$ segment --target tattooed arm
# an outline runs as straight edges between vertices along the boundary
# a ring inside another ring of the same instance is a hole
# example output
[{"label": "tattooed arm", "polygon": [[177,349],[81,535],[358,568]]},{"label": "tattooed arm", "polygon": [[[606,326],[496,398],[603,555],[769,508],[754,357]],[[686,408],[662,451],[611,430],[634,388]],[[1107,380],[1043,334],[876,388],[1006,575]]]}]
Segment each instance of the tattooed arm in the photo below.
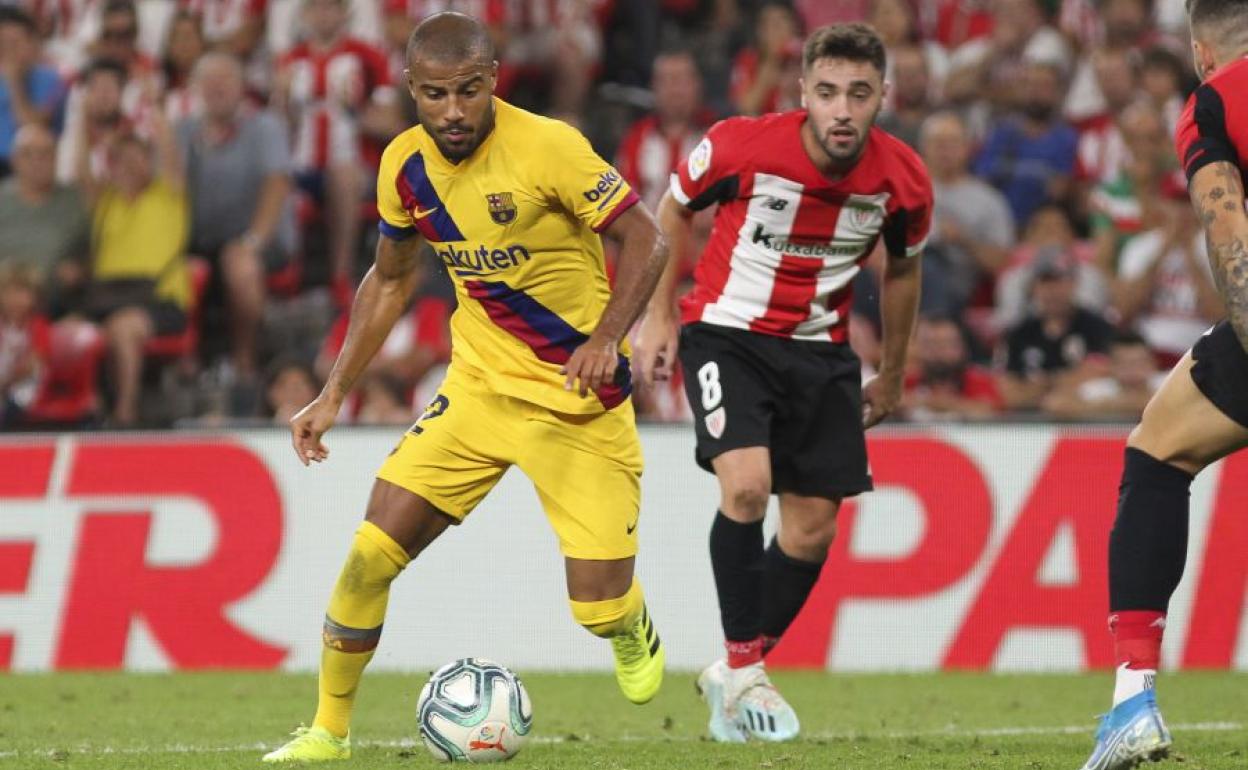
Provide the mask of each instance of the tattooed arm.
[{"label": "tattooed arm", "polygon": [[1205,231],[1209,257],[1215,281],[1224,302],[1227,316],[1242,346],[1248,351],[1248,213],[1245,209],[1245,193],[1241,171],[1234,163],[1218,161],[1202,166],[1192,177],[1189,184],[1191,198]]}]

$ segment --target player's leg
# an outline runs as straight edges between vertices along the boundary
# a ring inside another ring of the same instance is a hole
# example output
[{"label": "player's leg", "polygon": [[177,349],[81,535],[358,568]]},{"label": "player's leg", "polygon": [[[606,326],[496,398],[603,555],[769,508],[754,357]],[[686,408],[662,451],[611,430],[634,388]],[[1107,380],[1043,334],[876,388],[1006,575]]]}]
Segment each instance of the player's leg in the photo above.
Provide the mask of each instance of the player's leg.
[{"label": "player's leg", "polygon": [[1128,767],[1146,757],[1163,755],[1171,741],[1158,710],[1153,689],[1169,600],[1182,577],[1187,553],[1189,488],[1194,476],[1213,462],[1248,444],[1248,428],[1231,417],[1209,397],[1223,401],[1216,390],[1199,387],[1195,378],[1217,379],[1207,371],[1217,358],[1208,349],[1208,337],[1178,363],[1146,408],[1140,424],[1132,431],[1127,444],[1116,519],[1111,533],[1109,553],[1110,629],[1114,636],[1117,671],[1112,711],[1103,718],[1095,749],[1085,766],[1088,770],[1107,770]]},{"label": "player's leg", "polygon": [[778,642],[804,605],[821,572],[831,544],[837,532],[836,520],[841,498],[801,495],[784,491],[779,495],[781,519],[779,530],[768,546],[764,559],[762,631],[765,655]]},{"label": "player's leg", "polygon": [[504,473],[514,437],[508,419],[497,414],[488,399],[462,382],[449,377],[421,419],[409,430],[379,470],[363,522],[357,530],[329,602],[324,623],[317,712],[311,728],[301,728],[291,742],[264,757],[267,762],[312,761],[349,758],[349,731],[351,714],[362,674],[380,640],[391,584],[408,563],[448,527],[464,519]]},{"label": "player's leg", "polygon": [[662,682],[664,653],[658,632],[647,608],[640,583],[633,577],[640,504],[640,477],[643,463],[631,402],[626,402],[609,411],[591,415],[562,415],[527,404],[528,414],[522,452],[516,463],[534,483],[548,518],[559,539],[565,562],[570,609],[576,621],[596,636],[610,640],[615,655],[617,680],[627,699],[644,704],[656,694]]}]

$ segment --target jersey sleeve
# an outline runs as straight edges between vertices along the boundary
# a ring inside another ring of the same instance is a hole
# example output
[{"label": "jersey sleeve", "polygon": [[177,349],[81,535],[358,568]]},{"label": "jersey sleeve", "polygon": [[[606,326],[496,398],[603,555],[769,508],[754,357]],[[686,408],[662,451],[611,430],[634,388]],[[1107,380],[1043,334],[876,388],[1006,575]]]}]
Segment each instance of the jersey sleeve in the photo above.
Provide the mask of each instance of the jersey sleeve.
[{"label": "jersey sleeve", "polygon": [[596,232],[602,232],[619,216],[638,202],[639,197],[619,172],[595,152],[582,134],[567,124],[554,122],[547,138],[549,151],[546,155],[548,185],[544,193]]},{"label": "jersey sleeve", "polygon": [[396,241],[406,240],[417,233],[416,223],[410,212],[404,206],[399,190],[399,180],[403,164],[407,154],[400,143],[401,136],[392,142],[383,153],[379,167],[377,181],[377,205],[380,218],[379,229],[382,235]]},{"label": "jersey sleeve", "polygon": [[1221,95],[1215,87],[1208,83],[1202,83],[1190,97],[1180,118],[1175,133],[1176,150],[1189,182],[1198,170],[1211,163],[1222,161],[1237,164],[1238,156],[1227,129],[1225,107]]},{"label": "jersey sleeve", "polygon": [[714,204],[735,198],[739,189],[739,167],[733,151],[740,141],[733,137],[733,125],[731,120],[718,122],[710,128],[707,134],[671,176],[670,189],[674,198],[689,209],[696,211],[704,209]]},{"label": "jersey sleeve", "polygon": [[921,254],[926,245],[931,226],[934,197],[931,182],[925,168],[915,157],[915,167],[899,191],[896,206],[888,211],[882,234],[889,257],[910,258]]}]

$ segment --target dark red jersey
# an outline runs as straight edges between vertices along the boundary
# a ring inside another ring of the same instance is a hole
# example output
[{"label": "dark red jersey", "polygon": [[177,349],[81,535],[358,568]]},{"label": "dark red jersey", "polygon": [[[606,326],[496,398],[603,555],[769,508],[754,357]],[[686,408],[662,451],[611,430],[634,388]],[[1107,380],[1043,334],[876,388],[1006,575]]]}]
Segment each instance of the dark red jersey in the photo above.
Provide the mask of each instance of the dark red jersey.
[{"label": "dark red jersey", "polygon": [[1224,161],[1237,165],[1243,177],[1248,166],[1248,56],[1222,67],[1204,81],[1191,95],[1180,118],[1176,131],[1176,149],[1189,181],[1199,169],[1212,162]]}]

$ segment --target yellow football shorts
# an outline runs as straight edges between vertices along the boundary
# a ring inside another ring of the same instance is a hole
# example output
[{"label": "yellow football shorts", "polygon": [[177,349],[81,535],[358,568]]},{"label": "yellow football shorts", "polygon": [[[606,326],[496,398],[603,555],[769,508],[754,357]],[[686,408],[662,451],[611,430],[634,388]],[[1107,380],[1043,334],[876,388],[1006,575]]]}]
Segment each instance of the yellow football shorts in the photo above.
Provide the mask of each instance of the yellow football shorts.
[{"label": "yellow football shorts", "polygon": [[564,414],[492,391],[472,376],[450,372],[432,402],[380,468],[376,477],[415,493],[460,522],[476,507],[512,464],[520,468],[534,484],[548,518],[559,539],[562,552],[566,557],[601,560],[625,558],[636,554],[642,457],[631,400],[609,411],[591,415]]}]

